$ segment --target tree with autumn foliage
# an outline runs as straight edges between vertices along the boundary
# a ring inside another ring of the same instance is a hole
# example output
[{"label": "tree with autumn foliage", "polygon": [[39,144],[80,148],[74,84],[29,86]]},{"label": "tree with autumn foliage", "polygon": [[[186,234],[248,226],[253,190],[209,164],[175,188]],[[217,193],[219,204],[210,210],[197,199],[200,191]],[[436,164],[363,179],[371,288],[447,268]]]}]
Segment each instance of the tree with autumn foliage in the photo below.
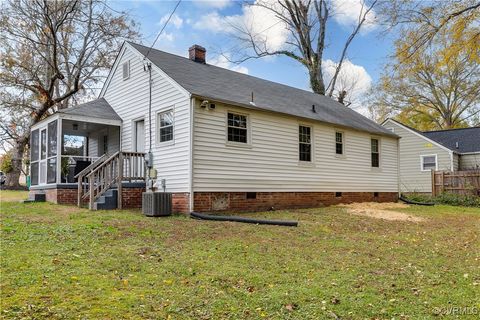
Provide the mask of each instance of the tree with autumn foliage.
[{"label": "tree with autumn foliage", "polygon": [[50,114],[74,104],[84,96],[93,96],[112,64],[122,40],[126,38],[137,38],[138,34],[135,22],[126,13],[112,10],[104,0],[81,1],[77,0],[12,0],[1,3],[0,22],[0,88],[1,118],[0,127],[2,139],[1,143],[10,147],[12,156],[12,169],[7,176],[6,184],[11,187],[18,186],[24,156],[28,147],[30,128]]},{"label": "tree with autumn foliage", "polygon": [[413,26],[404,30],[395,44],[395,52],[392,60],[388,65],[378,84],[371,93],[370,109],[377,120],[381,121],[388,117],[394,117],[400,121],[420,130],[445,129],[477,125],[480,114],[480,27],[477,23],[480,19],[480,12],[472,10],[469,15],[453,23],[438,30],[428,44],[411,49],[420,41],[418,29]]}]

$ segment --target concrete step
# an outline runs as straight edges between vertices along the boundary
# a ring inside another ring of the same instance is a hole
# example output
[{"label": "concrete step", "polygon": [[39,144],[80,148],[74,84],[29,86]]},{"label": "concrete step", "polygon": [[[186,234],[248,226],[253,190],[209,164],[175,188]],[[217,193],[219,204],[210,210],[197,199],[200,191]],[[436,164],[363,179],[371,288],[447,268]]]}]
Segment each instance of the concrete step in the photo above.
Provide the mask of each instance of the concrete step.
[{"label": "concrete step", "polygon": [[30,194],[28,199],[23,201],[24,203],[41,202],[45,202],[46,200],[46,194],[44,193],[37,193],[33,194]]},{"label": "concrete step", "polygon": [[94,204],[94,210],[110,210],[117,209],[117,204],[118,190],[116,189],[109,189],[100,197],[97,200]]}]

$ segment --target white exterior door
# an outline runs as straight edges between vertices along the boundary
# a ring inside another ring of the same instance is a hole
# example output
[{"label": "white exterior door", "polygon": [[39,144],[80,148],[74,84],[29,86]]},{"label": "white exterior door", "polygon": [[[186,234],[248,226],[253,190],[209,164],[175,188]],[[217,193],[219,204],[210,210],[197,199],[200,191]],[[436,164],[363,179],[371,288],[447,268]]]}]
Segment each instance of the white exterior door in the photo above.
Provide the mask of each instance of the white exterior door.
[{"label": "white exterior door", "polygon": [[138,152],[145,152],[145,125],[144,120],[140,120],[135,122],[135,151]]}]

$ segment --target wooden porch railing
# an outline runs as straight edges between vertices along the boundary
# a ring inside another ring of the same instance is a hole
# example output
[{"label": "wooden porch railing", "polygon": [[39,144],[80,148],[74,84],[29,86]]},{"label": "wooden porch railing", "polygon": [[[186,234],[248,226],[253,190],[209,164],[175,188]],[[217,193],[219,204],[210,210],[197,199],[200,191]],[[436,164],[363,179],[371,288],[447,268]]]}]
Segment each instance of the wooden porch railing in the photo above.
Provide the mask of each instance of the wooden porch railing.
[{"label": "wooden porch railing", "polygon": [[89,204],[89,209],[93,210],[95,201],[107,191],[111,187],[116,184],[118,189],[118,194],[117,198],[118,202],[117,208],[122,209],[122,181],[132,181],[145,180],[146,172],[146,168],[144,162],[145,153],[135,152],[118,152],[108,157],[106,157],[100,162],[92,163],[91,168],[87,168],[79,174],[78,187],[78,193],[79,205],[88,198]]},{"label": "wooden porch railing", "polygon": [[102,156],[93,162],[79,173],[73,177],[78,180],[78,187],[77,204],[80,208],[82,202],[88,195],[88,182],[86,176],[88,174],[97,167],[105,161],[105,160],[108,156],[107,154],[103,154]]}]

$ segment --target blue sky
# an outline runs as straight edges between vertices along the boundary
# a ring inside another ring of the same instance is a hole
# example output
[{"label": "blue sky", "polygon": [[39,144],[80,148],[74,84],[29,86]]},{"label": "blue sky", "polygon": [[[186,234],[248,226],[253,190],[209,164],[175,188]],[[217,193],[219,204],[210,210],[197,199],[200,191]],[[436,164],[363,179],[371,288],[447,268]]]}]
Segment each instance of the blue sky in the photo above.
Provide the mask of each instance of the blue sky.
[{"label": "blue sky", "polygon": [[[189,47],[193,44],[203,45],[207,50],[207,63],[212,63],[235,70],[245,72],[251,75],[296,87],[309,90],[308,77],[304,67],[290,58],[280,57],[252,60],[243,63],[239,66],[232,64],[220,56],[220,52],[227,52],[236,42],[227,34],[223,32],[221,21],[233,17],[237,19],[246,19],[247,15],[241,1],[216,0],[204,1],[183,0],[166,29],[155,45],[155,48],[185,56]],[[386,37],[380,36],[379,29],[373,21],[353,42],[348,52],[348,58],[352,65],[346,65],[346,73],[350,74],[350,68],[355,68],[357,82],[361,82],[358,94],[360,97],[365,92],[367,88],[377,80],[382,70],[382,66],[391,50],[392,40]],[[117,1],[111,2],[112,7],[129,11],[134,18],[141,23],[141,32],[143,36],[143,44],[150,46],[161,28],[166,18],[176,5],[176,1],[150,1],[135,0],[131,1]],[[329,45],[324,54],[324,60],[338,61],[343,44],[353,28],[352,24],[358,15],[360,3],[365,0],[331,0],[334,4],[338,5],[337,12],[330,20],[328,27],[327,40]],[[263,26],[272,26],[274,22],[270,22],[269,17],[260,14],[254,19],[256,24],[261,16]],[[275,29],[267,32],[276,33]]]}]

